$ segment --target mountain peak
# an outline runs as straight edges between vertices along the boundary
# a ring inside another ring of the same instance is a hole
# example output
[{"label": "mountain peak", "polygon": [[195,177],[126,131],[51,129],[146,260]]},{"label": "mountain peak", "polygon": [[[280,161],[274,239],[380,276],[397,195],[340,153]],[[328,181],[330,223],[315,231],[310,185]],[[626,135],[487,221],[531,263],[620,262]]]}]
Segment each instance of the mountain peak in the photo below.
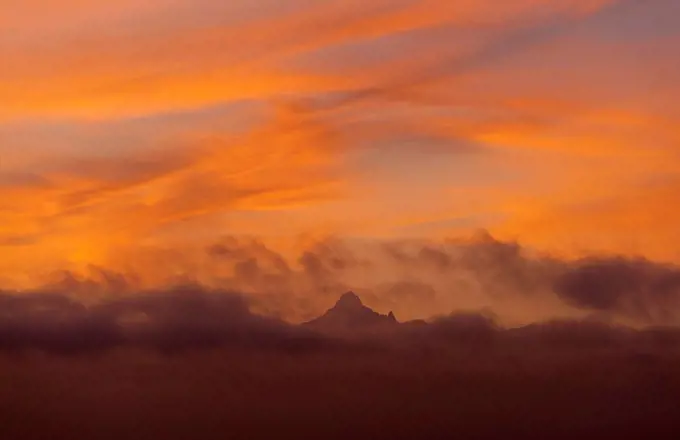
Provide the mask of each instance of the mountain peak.
[{"label": "mountain peak", "polygon": [[336,303],[335,308],[348,309],[352,309],[361,308],[365,307],[358,295],[351,291],[349,291],[342,295]]},{"label": "mountain peak", "polygon": [[355,293],[350,291],[342,295],[333,307],[320,317],[306,323],[306,324],[330,330],[346,329],[347,330],[354,330],[379,326],[396,324],[398,323],[393,313],[386,315],[379,314],[363,304],[361,300]]}]

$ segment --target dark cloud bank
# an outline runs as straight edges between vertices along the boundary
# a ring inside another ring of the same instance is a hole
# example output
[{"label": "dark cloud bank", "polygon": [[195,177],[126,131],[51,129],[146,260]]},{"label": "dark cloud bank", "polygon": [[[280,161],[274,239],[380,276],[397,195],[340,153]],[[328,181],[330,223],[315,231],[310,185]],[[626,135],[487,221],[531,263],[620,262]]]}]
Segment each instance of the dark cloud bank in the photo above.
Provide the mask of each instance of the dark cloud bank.
[{"label": "dark cloud bank", "polygon": [[[517,298],[549,295],[537,287],[546,284],[564,307],[589,312],[577,318],[551,319],[517,327],[505,327],[492,312],[459,311],[426,320],[399,321],[385,309],[375,312],[354,295],[345,295],[329,311],[310,323],[294,324],[252,311],[261,298],[194,283],[156,290],[133,291],[133,282],[106,272],[89,284],[71,279],[31,292],[0,294],[0,438],[176,439],[213,438],[489,438],[587,438],[676,438],[680,431],[680,330],[675,325],[680,272],[675,267],[637,259],[601,258],[570,262],[541,256],[529,257],[518,245],[488,240],[454,247],[392,244],[382,249],[393,265],[426,266],[430,273],[460,271],[463,265],[485,277],[489,290],[505,284]],[[302,274],[324,286],[334,285],[338,273],[354,266],[374,267],[374,260],[326,243],[306,252],[301,259]],[[252,280],[266,276],[264,267],[273,267],[288,283],[296,270],[274,253],[222,246],[209,250],[215,258],[235,258],[240,268],[235,276]],[[436,299],[438,288],[421,279],[395,281],[388,290],[365,289],[387,305],[396,298]],[[94,289],[103,283],[126,293],[87,303],[67,290]],[[611,316],[635,317],[640,325],[632,327],[612,322]]]}]

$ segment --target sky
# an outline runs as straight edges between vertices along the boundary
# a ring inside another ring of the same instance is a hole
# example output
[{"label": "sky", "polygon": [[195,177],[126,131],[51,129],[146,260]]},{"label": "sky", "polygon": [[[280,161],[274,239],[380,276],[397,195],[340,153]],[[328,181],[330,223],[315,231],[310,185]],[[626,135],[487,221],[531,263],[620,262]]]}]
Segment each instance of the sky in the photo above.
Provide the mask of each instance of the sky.
[{"label": "sky", "polygon": [[89,438],[105,439],[272,438],[460,438],[501,439],[680,438],[677,411],[680,394],[680,33],[680,0],[0,0],[0,439]]},{"label": "sky", "polygon": [[[674,0],[454,0],[275,0],[152,0],[146,1],[0,0],[0,282],[10,288],[30,288],[44,283],[58,271],[100,278],[105,271],[135,275],[149,284],[172,276],[206,280],[205,250],[236,241],[259,255],[239,263],[263,266],[282,259],[294,266],[310,269],[309,250],[332,239],[360,245],[373,241],[392,243],[418,239],[434,242],[482,235],[568,260],[602,254],[680,264],[680,132],[675,122],[680,115],[680,56],[680,3]],[[225,273],[211,273],[213,282]]]}]

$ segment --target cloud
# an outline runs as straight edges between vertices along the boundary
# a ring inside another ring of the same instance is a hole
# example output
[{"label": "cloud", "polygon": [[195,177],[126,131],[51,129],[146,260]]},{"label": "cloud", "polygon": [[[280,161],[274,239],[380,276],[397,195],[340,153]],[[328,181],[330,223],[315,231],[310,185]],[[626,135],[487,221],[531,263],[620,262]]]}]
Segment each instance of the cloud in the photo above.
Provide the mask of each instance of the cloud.
[{"label": "cloud", "polygon": [[[647,97],[629,96],[632,87],[608,87],[612,73],[628,72],[623,57],[601,63],[614,50],[597,35],[586,38],[592,24],[637,14],[617,6],[629,2],[572,1],[470,2],[456,3],[437,1],[363,3],[348,0],[321,4],[298,2],[254,8],[240,1],[225,6],[203,1],[191,7],[184,1],[92,6],[69,3],[70,12],[42,18],[30,12],[37,6],[12,4],[14,30],[0,50],[13,68],[0,78],[6,120],[0,126],[3,162],[0,166],[0,243],[13,246],[13,258],[0,258],[0,271],[34,273],[49,262],[53,269],[94,264],[102,265],[141,242],[212,240],[207,231],[268,235],[273,223],[282,234],[406,235],[415,231],[404,223],[431,224],[433,217],[462,220],[416,230],[432,235],[485,226],[508,237],[526,233],[523,241],[548,246],[559,240],[561,221],[542,221],[545,237],[534,238],[525,216],[543,208],[548,216],[563,213],[553,202],[597,202],[662,171],[672,174],[673,153],[656,145],[673,145],[673,126],[648,105]],[[658,239],[649,257],[667,256],[668,232]],[[612,231],[605,250],[621,251],[623,241]],[[365,57],[386,60],[381,66],[361,65]],[[44,10],[61,9],[48,1]],[[645,235],[662,235],[651,227]]]},{"label": "cloud", "polygon": [[[197,284],[139,290],[134,279],[123,283],[120,275],[92,267],[94,281],[67,274],[39,291],[0,293],[0,373],[9,383],[0,394],[2,433],[20,438],[70,434],[73,425],[80,432],[134,438],[160,435],[173,439],[205,432],[204,438],[221,438],[225,434],[255,438],[269,438],[272,427],[286,435],[369,438],[451,437],[504,438],[511,432],[530,432],[539,437],[562,435],[598,436],[604,433],[665,433],[675,429],[674,409],[679,391],[676,379],[680,339],[678,327],[636,329],[610,324],[594,318],[538,321],[526,326],[507,328],[493,311],[444,312],[430,321],[407,321],[382,333],[360,333],[355,338],[324,335],[253,311],[258,302],[268,299]],[[515,244],[495,242],[490,236],[480,236],[481,243],[429,244],[401,243],[360,250],[360,246],[338,261],[353,246],[333,240],[309,248],[327,269],[324,278],[352,267],[375,268],[374,252],[405,267],[417,263],[434,275],[460,270],[458,265],[471,259],[481,272],[520,258],[529,259],[530,252]],[[650,262],[618,260],[597,261],[608,268],[593,274],[591,261],[560,261],[561,282],[568,286],[575,277],[578,292],[590,292],[590,285],[609,286],[609,272],[627,271],[636,286],[649,283],[663,292],[673,284],[672,268]],[[205,251],[213,259],[242,268],[234,277],[249,280],[263,277],[280,255],[259,241],[226,240]],[[385,286],[394,302],[407,301],[409,295],[433,296],[428,284],[410,281]],[[278,270],[286,277],[305,274],[304,270],[292,264]],[[119,292],[94,299],[87,295],[98,287]],[[595,307],[593,297],[576,295],[580,307]],[[369,260],[371,266],[339,264],[339,262]],[[511,263],[506,270],[517,271],[519,266]],[[382,300],[377,289],[371,301]],[[645,297],[637,291],[625,295]]]},{"label": "cloud", "polygon": [[[60,114],[65,112],[82,116],[134,114],[162,111],[169,108],[194,108],[231,100],[272,96],[284,89],[298,92],[323,92],[356,86],[356,80],[336,75],[328,77],[292,73],[281,67],[281,61],[297,54],[419,29],[446,26],[504,26],[508,22],[576,15],[602,7],[607,2],[577,1],[568,0],[556,2],[522,2],[500,7],[491,1],[478,4],[451,5],[441,1],[360,3],[349,1],[310,5],[304,2],[282,14],[266,13],[269,8],[260,8],[255,14],[240,1],[230,6],[218,7],[207,1],[189,8],[185,2],[153,2],[145,7],[125,3],[116,7],[80,8],[82,15],[74,14],[75,22],[61,16],[62,27],[51,28],[47,22],[35,27],[35,14],[20,8],[14,23],[14,33],[25,36],[2,50],[14,67],[4,75],[0,84],[6,102],[3,117],[15,117],[19,114]],[[88,17],[101,23],[101,27],[85,27],[77,20]],[[184,17],[186,21],[182,26],[178,16]],[[173,89],[172,97],[164,92]],[[23,88],[29,82],[33,88]],[[110,17],[108,24],[102,17]]]},{"label": "cloud", "polygon": [[[434,317],[429,320],[402,320],[402,324],[389,327],[377,332],[362,332],[360,328],[347,329],[357,335],[317,333],[315,328],[297,325],[251,311],[252,305],[268,298],[251,296],[194,284],[178,284],[162,289],[138,290],[108,274],[103,274],[103,287],[93,281],[77,280],[68,273],[62,281],[31,292],[0,292],[0,349],[6,352],[24,352],[34,350],[63,355],[99,353],[125,347],[167,353],[220,348],[236,352],[327,353],[343,350],[432,350],[456,352],[460,350],[503,347],[523,351],[528,343],[544,351],[552,349],[551,344],[585,350],[593,346],[634,348],[664,346],[677,339],[677,327],[638,330],[621,326],[615,327],[595,317],[588,320],[576,319],[537,320],[532,324],[509,329],[500,324],[502,317],[492,311],[461,311]],[[569,303],[580,301],[577,306],[596,310],[628,313],[650,319],[655,318],[648,310],[619,310],[620,304],[635,303],[662,308],[655,299],[633,292],[629,297],[603,300],[620,278],[611,279],[605,274],[594,275],[595,279],[581,278],[574,282],[572,272],[560,280],[559,295]],[[391,301],[395,304],[407,300],[403,293],[433,296],[430,286],[419,286],[425,293],[413,290],[413,284],[400,283],[389,287],[387,299],[377,292],[364,298],[372,302]],[[660,279],[660,295],[672,295],[676,303],[678,299],[676,277]],[[113,289],[118,294],[94,297],[96,288]],[[237,273],[237,276],[248,278],[249,274]]]},{"label": "cloud", "polygon": [[[258,0],[162,0],[109,2],[4,0],[0,17],[0,378],[0,438],[410,438],[661,438],[677,431],[680,295],[678,240],[678,129],[677,1],[595,0],[373,0]],[[367,305],[384,315],[393,310],[401,325],[381,334],[321,335],[296,325],[324,313],[347,289],[356,291]],[[457,239],[479,227],[491,232]]]},{"label": "cloud", "polygon": [[108,350],[119,347],[136,347],[169,352],[216,347],[228,347],[235,349],[299,351],[325,347],[321,338],[272,318],[252,314],[244,297],[233,293],[210,290],[200,286],[180,286],[160,291],[138,292],[98,301],[88,305],[73,297],[73,284],[54,286],[54,291],[18,293],[3,292],[0,296],[2,311],[0,315],[0,348],[11,351],[38,350],[60,354],[80,354]]},{"label": "cloud", "polygon": [[64,353],[73,353],[92,350],[97,351],[108,348],[120,342],[120,337],[113,322],[90,314],[82,304],[61,296],[46,294],[38,294],[23,296],[3,294],[0,300],[3,308],[0,326],[0,347],[6,350],[18,350],[31,348]]},{"label": "cloud", "polygon": [[440,240],[364,240],[332,238],[312,241],[301,247],[283,250],[261,239],[227,237],[208,246],[138,247],[121,256],[116,264],[106,267],[92,265],[78,270],[57,272],[51,276],[32,280],[35,287],[27,290],[47,290],[91,302],[131,296],[180,284],[200,285],[208,291],[239,292],[248,299],[253,312],[290,322],[302,322],[316,317],[332,305],[337,297],[348,290],[356,291],[369,306],[383,313],[393,311],[400,320],[423,319],[450,313],[492,313],[500,325],[513,327],[554,319],[589,319],[638,327],[680,324],[680,316],[675,312],[680,296],[677,266],[623,256],[594,256],[584,259],[570,259],[540,252],[516,242],[502,241],[484,232],[471,238]]},{"label": "cloud", "polygon": [[656,264],[648,261],[617,258],[610,259],[591,259],[578,262],[556,281],[555,290],[565,301],[580,307],[594,310],[615,311],[652,320],[666,320],[675,318],[674,312],[680,299],[680,268]]},{"label": "cloud", "polygon": [[[260,211],[289,209],[339,197],[344,183],[336,178],[338,164],[333,160],[338,156],[332,150],[337,142],[324,126],[311,122],[296,126],[289,117],[271,113],[260,123],[254,123],[240,132],[231,128],[201,127],[207,122],[186,123],[173,141],[166,141],[165,135],[149,133],[159,122],[140,123],[144,127],[130,136],[140,142],[140,147],[120,156],[113,148],[105,148],[96,153],[83,151],[21,159],[21,153],[11,153],[21,164],[16,167],[33,169],[30,181],[14,172],[5,173],[0,168],[0,177],[12,185],[0,185],[0,216],[4,225],[0,233],[0,242],[9,245],[23,244],[25,256],[17,252],[10,263],[0,260],[0,266],[24,261],[35,272],[39,265],[36,255],[52,260],[52,270],[92,264],[107,265],[109,254],[120,252],[142,237],[161,236],[195,219],[223,218],[234,211]],[[83,136],[92,141],[109,142],[108,135],[121,129],[115,125],[104,124],[98,130],[82,126]],[[175,235],[181,242],[193,238],[190,228],[181,228],[186,232]],[[19,142],[23,136],[10,132],[6,138]]]}]

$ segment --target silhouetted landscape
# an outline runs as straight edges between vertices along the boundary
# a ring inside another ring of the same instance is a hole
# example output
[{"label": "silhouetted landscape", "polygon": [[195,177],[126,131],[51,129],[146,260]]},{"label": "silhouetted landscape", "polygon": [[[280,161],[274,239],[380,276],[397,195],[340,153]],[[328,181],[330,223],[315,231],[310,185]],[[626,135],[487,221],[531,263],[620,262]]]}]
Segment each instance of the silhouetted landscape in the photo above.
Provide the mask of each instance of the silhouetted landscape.
[{"label": "silhouetted landscape", "polygon": [[355,293],[341,295],[336,305],[318,318],[298,326],[252,314],[243,299],[234,294],[199,291],[188,287],[148,296],[137,296],[88,308],[60,296],[3,296],[0,323],[0,374],[3,379],[0,408],[2,438],[159,438],[178,439],[201,438],[489,438],[671,438],[680,430],[677,413],[680,390],[680,331],[669,328],[634,329],[584,321],[556,321],[504,329],[484,314],[457,314],[426,321],[399,322],[393,314],[380,314],[365,306]]}]

